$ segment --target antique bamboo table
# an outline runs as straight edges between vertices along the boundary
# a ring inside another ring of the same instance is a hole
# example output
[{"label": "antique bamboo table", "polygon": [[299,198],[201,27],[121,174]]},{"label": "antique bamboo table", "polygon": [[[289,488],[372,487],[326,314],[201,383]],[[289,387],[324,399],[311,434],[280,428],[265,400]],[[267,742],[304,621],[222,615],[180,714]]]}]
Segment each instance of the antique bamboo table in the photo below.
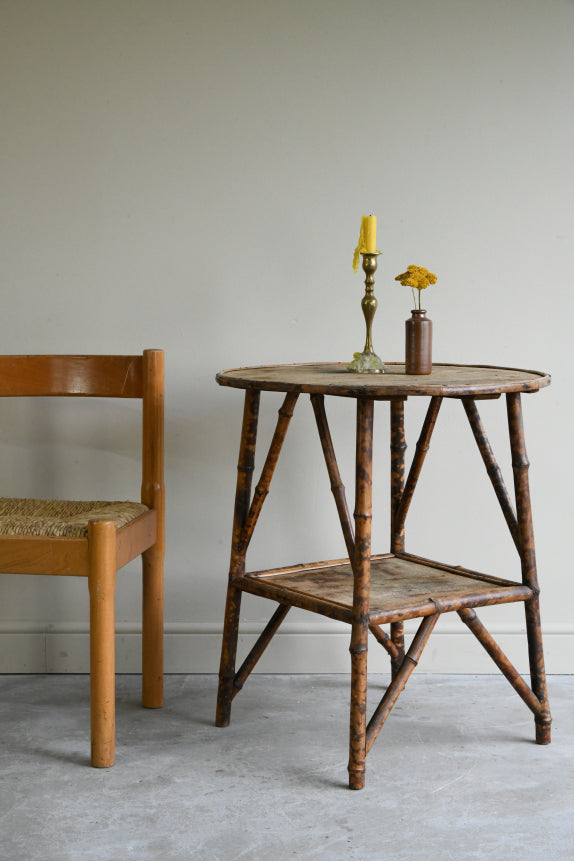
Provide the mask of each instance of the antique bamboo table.
[{"label": "antique bamboo table", "polygon": [[[238,469],[231,556],[221,660],[216,725],[229,725],[232,698],[236,695],[293,605],[351,624],[351,684],[349,786],[355,790],[363,787],[366,756],[419,658],[441,613],[456,611],[534,714],[537,743],[549,744],[551,716],[548,705],[539,611],[539,600],[521,400],[521,393],[532,393],[550,384],[550,376],[540,372],[482,366],[435,365],[428,376],[406,376],[403,365],[393,363],[385,375],[351,374],[340,364],[285,365],[228,370],[217,375],[218,384],[246,390]],[[522,573],[521,582],[513,582],[414,556],[405,552],[405,521],[443,398],[460,399],[520,557]],[[298,395],[310,394],[334,498],[348,551],[348,558],[250,573],[246,573],[246,553],[269,487]],[[391,495],[391,538],[389,554],[371,556],[372,458],[374,401],[390,401]],[[475,607],[518,601],[524,602],[530,665],[531,687],[525,682],[479,620]],[[325,395],[355,398],[357,403],[356,460],[354,527],[349,514],[325,412]],[[506,396],[516,507],[516,514],[478,412],[476,400]],[[235,668],[241,594],[247,592],[277,601],[276,611],[238,672]],[[251,488],[261,390],[286,393],[262,473],[252,498]],[[390,653],[392,680],[368,723],[366,717],[368,632]],[[429,396],[430,401],[410,469],[405,482],[404,402],[411,396]],[[409,647],[405,652],[404,620],[423,619]],[[390,622],[390,635],[379,626]]]}]

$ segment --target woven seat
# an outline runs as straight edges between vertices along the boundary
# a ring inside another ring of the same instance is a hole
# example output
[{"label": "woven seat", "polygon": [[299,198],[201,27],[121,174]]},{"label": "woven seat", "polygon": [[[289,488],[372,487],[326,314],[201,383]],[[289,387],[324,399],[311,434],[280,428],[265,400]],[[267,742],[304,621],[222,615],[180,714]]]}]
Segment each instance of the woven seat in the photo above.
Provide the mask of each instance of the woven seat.
[{"label": "woven seat", "polygon": [[133,502],[103,502],[38,499],[0,498],[0,535],[78,538],[88,538],[88,522],[97,520],[113,521],[117,529],[122,528],[148,510],[147,506]]}]

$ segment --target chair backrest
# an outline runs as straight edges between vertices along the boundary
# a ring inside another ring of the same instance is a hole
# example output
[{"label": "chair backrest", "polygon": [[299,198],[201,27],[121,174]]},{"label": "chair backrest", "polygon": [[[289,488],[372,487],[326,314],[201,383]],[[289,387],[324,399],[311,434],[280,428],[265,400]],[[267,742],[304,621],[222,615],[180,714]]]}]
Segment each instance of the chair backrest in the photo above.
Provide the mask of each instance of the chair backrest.
[{"label": "chair backrest", "polygon": [[142,398],[143,394],[143,356],[90,356],[56,355],[33,355],[29,356],[0,356],[0,397],[23,396],[78,396]]},{"label": "chair backrest", "polygon": [[0,397],[53,396],[72,396],[118,398],[139,398],[143,401],[142,502],[150,507],[158,507],[163,496],[163,457],[164,355],[162,350],[145,350],[142,355],[131,356],[119,355],[48,355],[0,356]]}]

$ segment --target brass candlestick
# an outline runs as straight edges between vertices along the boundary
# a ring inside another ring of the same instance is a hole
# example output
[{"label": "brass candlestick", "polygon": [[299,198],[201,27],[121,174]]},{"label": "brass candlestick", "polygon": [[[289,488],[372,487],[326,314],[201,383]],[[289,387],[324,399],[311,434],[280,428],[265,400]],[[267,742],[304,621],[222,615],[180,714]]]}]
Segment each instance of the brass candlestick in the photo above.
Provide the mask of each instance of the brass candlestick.
[{"label": "brass candlestick", "polygon": [[372,341],[372,323],[378,304],[374,294],[374,274],[377,268],[377,258],[380,252],[364,252],[362,256],[362,267],[366,275],[365,284],[365,294],[361,302],[362,308],[366,323],[366,342],[362,353],[356,353],[353,360],[346,369],[355,373],[384,373],[388,370],[380,358],[374,351]]}]

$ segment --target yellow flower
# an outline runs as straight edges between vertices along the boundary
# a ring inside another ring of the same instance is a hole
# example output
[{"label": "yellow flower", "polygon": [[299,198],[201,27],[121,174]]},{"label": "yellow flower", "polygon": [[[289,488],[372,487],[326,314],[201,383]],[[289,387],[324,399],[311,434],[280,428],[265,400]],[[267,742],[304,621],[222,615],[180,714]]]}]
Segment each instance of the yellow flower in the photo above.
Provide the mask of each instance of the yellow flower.
[{"label": "yellow flower", "polygon": [[409,265],[406,272],[396,276],[395,280],[399,281],[402,285],[411,287],[419,290],[426,289],[429,285],[437,283],[437,276],[425,268],[413,265]]},{"label": "yellow flower", "polygon": [[[420,291],[437,282],[437,276],[425,268],[413,265],[409,265],[406,272],[396,276],[395,280],[399,281],[403,286],[410,286],[413,290],[413,298],[415,289],[419,290],[418,308],[421,309],[421,296]],[[415,308],[416,306],[416,297],[415,299]]]}]

